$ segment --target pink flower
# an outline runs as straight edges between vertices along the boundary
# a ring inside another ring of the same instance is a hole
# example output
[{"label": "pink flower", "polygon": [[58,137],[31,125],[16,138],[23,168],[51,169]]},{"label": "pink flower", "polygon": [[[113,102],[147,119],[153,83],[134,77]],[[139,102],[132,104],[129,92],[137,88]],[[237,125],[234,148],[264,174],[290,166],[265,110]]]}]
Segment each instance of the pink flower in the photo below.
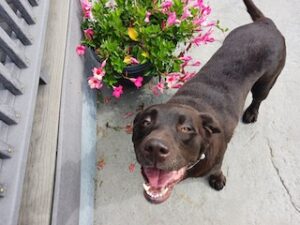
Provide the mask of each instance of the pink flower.
[{"label": "pink flower", "polygon": [[113,91],[112,95],[116,98],[120,98],[120,97],[123,93],[123,87],[124,86],[120,85],[116,87],[114,85],[113,87]]},{"label": "pink flower", "polygon": [[91,10],[92,6],[92,3],[88,0],[81,0],[81,6],[83,11],[90,10]]},{"label": "pink flower", "polygon": [[150,21],[151,12],[147,11],[146,14],[145,21],[144,19],[145,23],[149,23]]},{"label": "pink flower", "polygon": [[92,40],[93,38],[94,32],[92,28],[87,28],[89,29],[85,29],[84,32],[85,36],[88,40]]},{"label": "pink flower", "polygon": [[160,82],[152,88],[152,91],[155,96],[158,96],[163,93],[164,89],[164,83],[162,82]]},{"label": "pink flower", "polygon": [[197,0],[193,6],[194,7],[196,7],[202,9],[204,6],[203,0]]},{"label": "pink flower", "polygon": [[194,7],[198,7],[201,13],[201,16],[198,18],[194,19],[193,24],[197,26],[212,26],[216,24],[214,23],[210,22],[207,22],[207,16],[211,13],[211,9],[210,6],[206,6],[203,4],[203,0],[198,0],[197,3],[195,3]]},{"label": "pink flower", "polygon": [[85,11],[84,14],[84,18],[88,18],[87,19],[91,18],[91,11]]},{"label": "pink flower", "polygon": [[122,61],[128,65],[131,64],[139,64],[139,61],[135,58],[129,55],[125,56],[124,60]]},{"label": "pink flower", "polygon": [[131,58],[131,63],[134,64],[139,64],[139,62],[136,58],[132,57]]},{"label": "pink flower", "polygon": [[211,12],[211,7],[209,6],[203,6],[202,8],[201,15],[205,17],[209,15]]},{"label": "pink flower", "polygon": [[217,23],[213,21],[209,22],[207,21],[205,17],[199,17],[201,18],[197,18],[193,20],[193,24],[196,26],[200,26],[209,27],[217,25],[215,24]]},{"label": "pink flower", "polygon": [[172,0],[167,0],[161,3],[162,12],[164,13],[168,12],[173,5],[173,4]]},{"label": "pink flower", "polygon": [[191,56],[183,56],[178,58],[183,61],[188,62],[193,59],[192,58]]},{"label": "pink flower", "polygon": [[198,46],[201,44],[207,44],[209,42],[213,42],[216,40],[212,37],[211,36],[213,30],[211,29],[209,30],[203,35],[201,34],[192,41],[192,43]]},{"label": "pink flower", "polygon": [[82,0],[81,3],[82,8],[84,16],[84,18],[88,19],[91,18],[91,13],[92,3],[87,0]]},{"label": "pink flower", "polygon": [[206,18],[202,17],[198,18],[196,18],[193,20],[193,24],[196,26],[200,26],[201,25],[205,22]]},{"label": "pink flower", "polygon": [[169,13],[167,21],[167,26],[170,26],[180,23],[180,20],[178,20],[175,12],[171,12],[173,13]]},{"label": "pink flower", "polygon": [[192,16],[192,15],[188,7],[186,7],[188,6],[184,7],[184,9],[183,13],[181,17],[181,20],[183,20],[187,18]]},{"label": "pink flower", "polygon": [[172,86],[173,89],[178,89],[182,87],[183,85],[183,83],[179,82],[181,83],[177,83]]},{"label": "pink flower", "polygon": [[80,56],[84,55],[85,53],[86,47],[83,45],[77,45],[76,49],[76,53]]},{"label": "pink flower", "polygon": [[176,86],[177,86],[180,79],[180,75],[182,74],[179,73],[171,73],[167,75],[166,81],[168,88],[176,88]]},{"label": "pink flower", "polygon": [[133,163],[132,162],[129,166],[129,170],[132,174],[135,170],[135,164]]},{"label": "pink flower", "polygon": [[136,78],[130,78],[129,80],[133,82],[137,88],[140,88],[143,84],[142,85],[143,79],[144,78],[140,76]]},{"label": "pink flower", "polygon": [[201,24],[201,25],[205,27],[211,27],[216,25],[216,22],[214,21],[209,21],[211,22],[206,21]]},{"label": "pink flower", "polygon": [[89,77],[88,79],[88,83],[91,89],[99,89],[103,86],[102,82],[94,77]]},{"label": "pink flower", "polygon": [[183,56],[178,58],[183,61],[182,65],[181,66],[182,68],[186,66],[187,66],[189,61],[193,59],[192,58],[191,56]]},{"label": "pink flower", "polygon": [[101,68],[104,68],[106,65],[107,59],[105,59],[101,64]]},{"label": "pink flower", "polygon": [[183,83],[184,83],[194,77],[196,74],[195,72],[189,73],[190,72],[185,72],[183,77],[181,79]]},{"label": "pink flower", "polygon": [[95,78],[101,81],[105,74],[105,70],[102,70],[104,69],[100,67],[98,68],[94,67],[92,71],[93,71],[93,74],[94,78]]},{"label": "pink flower", "polygon": [[189,66],[200,66],[201,64],[201,62],[200,61],[196,61]]},{"label": "pink flower", "polygon": [[105,72],[104,68],[106,64],[107,59],[102,62],[100,67],[96,68],[95,66],[92,71],[93,71],[93,74],[94,78],[98,79],[98,80],[102,81],[103,77],[104,77],[106,72]]}]

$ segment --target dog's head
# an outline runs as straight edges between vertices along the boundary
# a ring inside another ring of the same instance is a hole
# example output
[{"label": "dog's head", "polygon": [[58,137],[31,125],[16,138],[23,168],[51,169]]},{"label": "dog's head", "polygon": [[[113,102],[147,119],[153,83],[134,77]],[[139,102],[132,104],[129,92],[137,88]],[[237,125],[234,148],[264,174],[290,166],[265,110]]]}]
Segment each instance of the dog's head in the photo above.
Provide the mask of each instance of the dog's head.
[{"label": "dog's head", "polygon": [[154,203],[160,203],[166,200],[170,195],[174,185],[184,178],[187,170],[193,165],[198,162],[203,155],[211,137],[216,133],[220,132],[219,126],[214,118],[207,114],[200,113],[191,107],[174,104],[161,104],[152,106],[137,114],[134,121],[134,126],[132,139],[134,146],[137,159],[142,167],[142,171],[145,181],[144,188],[145,197],[150,201]]}]

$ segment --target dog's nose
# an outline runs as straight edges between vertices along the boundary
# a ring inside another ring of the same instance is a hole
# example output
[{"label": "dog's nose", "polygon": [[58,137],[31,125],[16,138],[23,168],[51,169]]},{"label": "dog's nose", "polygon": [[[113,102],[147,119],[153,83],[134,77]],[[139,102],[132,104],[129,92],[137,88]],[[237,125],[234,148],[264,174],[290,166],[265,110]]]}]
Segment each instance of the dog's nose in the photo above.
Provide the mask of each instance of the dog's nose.
[{"label": "dog's nose", "polygon": [[144,149],[145,153],[155,158],[156,159],[165,160],[163,159],[167,158],[170,153],[170,152],[167,146],[161,140],[155,139],[151,139],[145,144],[145,148]]}]

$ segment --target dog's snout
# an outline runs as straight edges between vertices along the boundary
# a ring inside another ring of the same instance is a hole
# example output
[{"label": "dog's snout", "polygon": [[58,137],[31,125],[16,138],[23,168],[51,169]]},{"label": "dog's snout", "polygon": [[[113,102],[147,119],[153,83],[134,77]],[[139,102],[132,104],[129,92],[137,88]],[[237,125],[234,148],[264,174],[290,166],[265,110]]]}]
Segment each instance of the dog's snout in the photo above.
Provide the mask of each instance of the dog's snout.
[{"label": "dog's snout", "polygon": [[147,155],[152,156],[152,158],[159,159],[161,160],[167,158],[170,153],[169,149],[165,143],[163,143],[163,141],[156,139],[150,139],[145,145],[145,146],[144,150]]}]

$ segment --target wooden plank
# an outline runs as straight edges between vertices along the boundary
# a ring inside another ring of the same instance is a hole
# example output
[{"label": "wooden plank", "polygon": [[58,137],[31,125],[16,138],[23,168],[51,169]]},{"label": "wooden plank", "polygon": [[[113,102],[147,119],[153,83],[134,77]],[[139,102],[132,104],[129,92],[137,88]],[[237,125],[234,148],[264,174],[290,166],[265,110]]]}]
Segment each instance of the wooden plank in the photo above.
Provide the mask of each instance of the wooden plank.
[{"label": "wooden plank", "polygon": [[16,35],[21,41],[24,45],[29,45],[31,44],[31,40],[29,39],[32,39],[28,33],[29,27],[25,22],[25,21],[17,17],[17,16],[6,2],[7,1],[1,1],[0,4],[0,14],[2,18],[10,27],[15,33]]},{"label": "wooden plank", "polygon": [[35,20],[34,17],[35,17],[33,12],[32,7],[27,0],[9,0],[8,2],[14,3],[12,4],[19,10],[22,15],[22,16],[28,24],[35,24]]},{"label": "wooden plank", "polygon": [[4,30],[0,27],[0,47],[10,58],[19,68],[26,68],[27,66],[27,65],[24,54],[14,41],[10,38]]},{"label": "wooden plank", "polygon": [[96,127],[95,119],[96,115],[95,96],[90,91],[86,81],[86,75],[91,71],[92,67],[89,62],[84,62],[82,57],[78,57],[74,52],[75,47],[80,41],[82,37],[82,33],[78,25],[82,19],[81,12],[80,1],[71,1],[70,12],[70,21],[65,60],[65,67],[63,87],[62,91],[61,108],[58,143],[55,187],[52,222],[51,225],[82,225],[93,224],[93,204],[94,198],[93,191],[94,187],[92,169],[95,165]]},{"label": "wooden plank", "polygon": [[47,71],[43,71],[43,69],[40,74],[40,84],[43,85],[47,84],[49,81],[49,74],[47,74]]},{"label": "wooden plank", "polygon": [[57,144],[58,128],[62,80],[64,68],[66,40],[68,27],[68,18],[69,4],[70,0],[51,0],[51,4],[47,30],[45,52],[43,59],[43,70],[49,74],[49,83],[45,86],[40,86],[36,110],[36,115],[32,137],[31,139],[30,150],[26,172],[26,176],[23,190],[23,194],[19,219],[19,225],[33,225],[50,224],[51,218],[52,201],[55,170]]},{"label": "wooden plank", "polygon": [[12,76],[12,75],[1,62],[0,64],[0,83],[2,83],[9,91],[15,95],[19,95],[22,94],[22,85],[20,81],[16,78]]}]

